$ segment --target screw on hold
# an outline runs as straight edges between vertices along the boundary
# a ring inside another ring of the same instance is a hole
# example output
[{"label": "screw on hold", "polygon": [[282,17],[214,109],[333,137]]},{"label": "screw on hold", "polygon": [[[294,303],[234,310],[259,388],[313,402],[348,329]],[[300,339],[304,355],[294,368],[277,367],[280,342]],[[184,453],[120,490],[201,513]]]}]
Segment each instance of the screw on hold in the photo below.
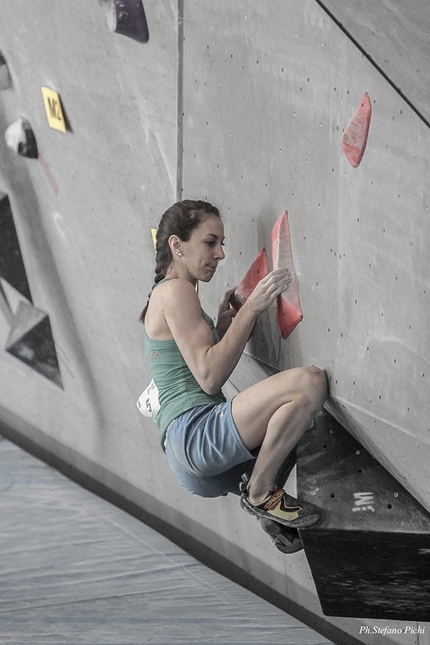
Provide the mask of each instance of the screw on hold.
[{"label": "screw on hold", "polygon": [[29,158],[38,158],[38,149],[36,139],[30,124],[25,118],[19,118],[8,127],[5,132],[5,140],[8,147],[17,154]]},{"label": "screw on hold", "polygon": [[372,110],[369,96],[366,92],[358,108],[346,126],[341,142],[342,149],[350,165],[355,168],[360,164],[366,148],[370,124]]}]

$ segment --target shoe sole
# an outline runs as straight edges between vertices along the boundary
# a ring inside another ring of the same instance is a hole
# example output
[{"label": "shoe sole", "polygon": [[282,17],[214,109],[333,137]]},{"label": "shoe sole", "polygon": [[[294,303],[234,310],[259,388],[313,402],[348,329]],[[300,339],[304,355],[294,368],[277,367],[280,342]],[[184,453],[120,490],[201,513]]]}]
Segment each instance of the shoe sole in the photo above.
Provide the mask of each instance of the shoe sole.
[{"label": "shoe sole", "polygon": [[304,549],[298,533],[297,529],[285,527],[285,526],[278,523],[273,520],[269,520],[266,518],[258,518],[258,522],[265,533],[270,536],[276,548],[284,554],[292,554]]},{"label": "shoe sole", "polygon": [[241,505],[243,509],[258,517],[269,519],[285,526],[292,528],[305,528],[313,525],[320,519],[320,515],[315,513],[302,518],[298,518],[294,520],[286,520],[272,514],[271,513],[255,507],[245,498],[241,496]]},{"label": "shoe sole", "polygon": [[276,548],[282,553],[286,555],[296,553],[303,550],[303,545],[301,541],[298,541],[294,543],[288,543],[290,542],[285,543],[282,534],[278,535],[273,541]]}]

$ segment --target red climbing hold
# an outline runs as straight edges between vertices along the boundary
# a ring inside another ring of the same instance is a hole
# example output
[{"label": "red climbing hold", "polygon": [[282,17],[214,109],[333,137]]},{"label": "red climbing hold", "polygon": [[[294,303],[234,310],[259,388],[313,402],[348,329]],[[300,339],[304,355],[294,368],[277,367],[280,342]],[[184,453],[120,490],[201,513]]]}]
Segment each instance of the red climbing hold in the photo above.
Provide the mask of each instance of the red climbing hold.
[{"label": "red climbing hold", "polygon": [[367,92],[363,98],[356,112],[347,125],[344,131],[341,142],[342,149],[348,161],[353,167],[357,167],[361,161],[366,147],[371,117],[371,101]]},{"label": "red climbing hold", "polygon": [[251,266],[231,297],[230,302],[233,308],[238,311],[251,294],[258,282],[268,274],[269,270],[266,249],[262,248],[257,257]]},{"label": "red climbing hold", "polygon": [[283,339],[288,337],[297,325],[303,318],[296,282],[292,255],[287,211],[284,211],[277,221],[273,228],[271,238],[273,263],[274,269],[283,268],[288,270],[291,280],[286,291],[283,292],[277,299],[276,305],[277,323]]}]

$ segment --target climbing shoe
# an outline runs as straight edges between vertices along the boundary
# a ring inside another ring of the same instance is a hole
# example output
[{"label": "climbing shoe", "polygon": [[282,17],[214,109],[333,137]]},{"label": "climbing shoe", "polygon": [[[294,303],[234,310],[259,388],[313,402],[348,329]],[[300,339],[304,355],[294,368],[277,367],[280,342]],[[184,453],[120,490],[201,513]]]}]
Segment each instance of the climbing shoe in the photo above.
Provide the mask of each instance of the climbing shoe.
[{"label": "climbing shoe", "polygon": [[285,554],[290,554],[295,553],[303,549],[303,545],[299,536],[297,529],[286,527],[270,519],[264,518],[257,518],[259,523],[262,528],[270,537],[275,547],[281,552]]},{"label": "climbing shoe", "polygon": [[255,505],[250,502],[247,495],[247,481],[243,481],[240,485],[241,494],[240,501],[241,507],[250,513],[255,515],[259,518],[268,518],[291,528],[303,528],[311,526],[319,520],[320,516],[319,512],[312,504],[305,502],[301,502],[286,493],[283,488],[271,493],[259,504]]}]

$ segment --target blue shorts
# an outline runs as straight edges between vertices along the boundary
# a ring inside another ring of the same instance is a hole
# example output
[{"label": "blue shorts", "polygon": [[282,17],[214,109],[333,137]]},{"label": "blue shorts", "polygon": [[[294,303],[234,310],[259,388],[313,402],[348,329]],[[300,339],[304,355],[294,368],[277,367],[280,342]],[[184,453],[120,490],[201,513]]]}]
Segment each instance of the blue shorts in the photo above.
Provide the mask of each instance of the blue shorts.
[{"label": "blue shorts", "polygon": [[187,411],[175,419],[169,426],[166,443],[166,453],[171,470],[180,484],[192,493],[204,497],[217,497],[232,493],[239,494],[239,486],[242,473],[251,474],[256,459],[244,444],[236,428],[231,412],[232,400],[224,403],[199,406]]}]

